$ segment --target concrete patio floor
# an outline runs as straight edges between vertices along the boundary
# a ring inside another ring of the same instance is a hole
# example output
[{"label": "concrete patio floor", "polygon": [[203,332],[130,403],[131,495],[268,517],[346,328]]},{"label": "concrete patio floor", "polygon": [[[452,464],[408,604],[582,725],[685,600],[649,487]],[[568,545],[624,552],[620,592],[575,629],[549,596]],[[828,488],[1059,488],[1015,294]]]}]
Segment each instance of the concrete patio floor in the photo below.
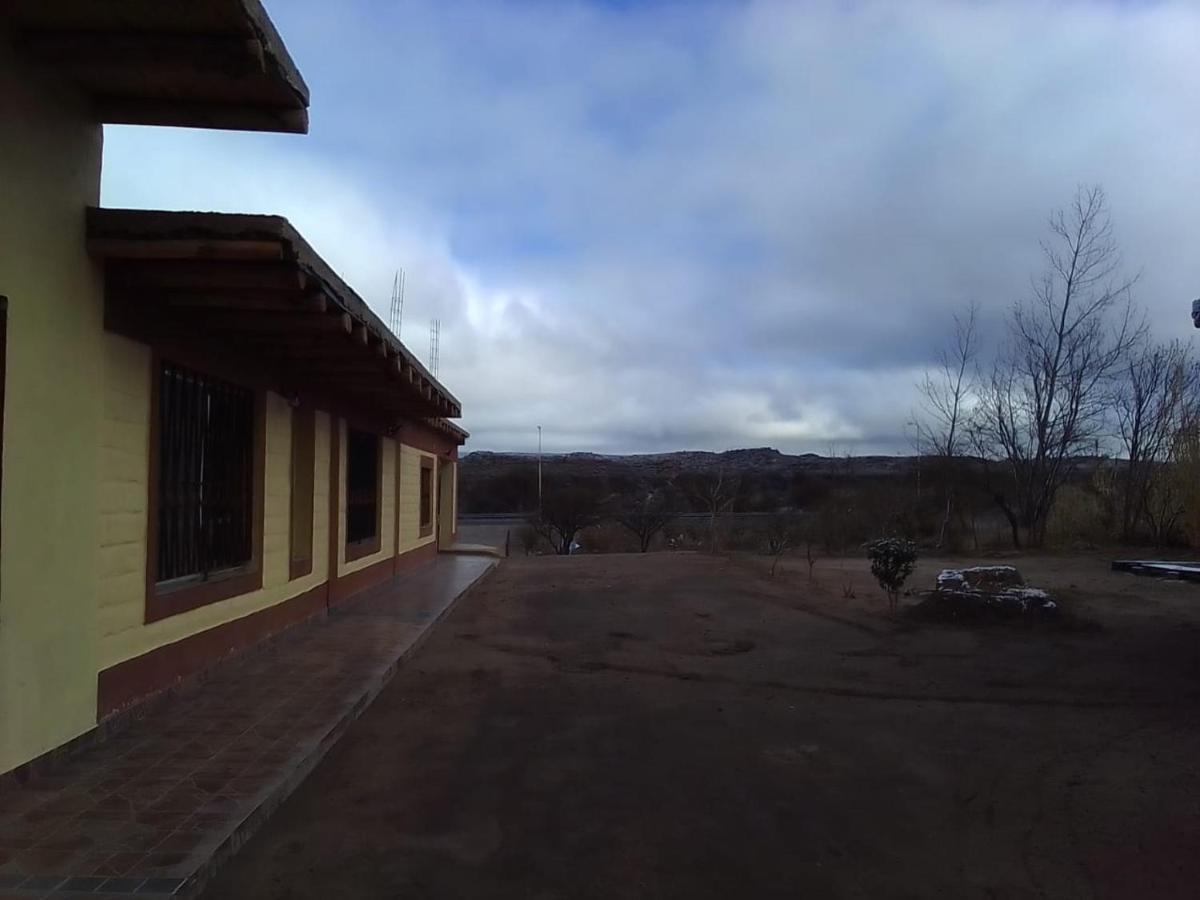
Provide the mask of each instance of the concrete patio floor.
[{"label": "concrete patio floor", "polygon": [[202,682],[115,736],[69,760],[30,786],[0,792],[0,898],[177,896],[195,893],[219,863],[236,850],[311,770],[451,606],[497,563],[486,556],[443,555],[432,565],[375,588],[320,621],[298,627],[269,646],[222,665]]}]

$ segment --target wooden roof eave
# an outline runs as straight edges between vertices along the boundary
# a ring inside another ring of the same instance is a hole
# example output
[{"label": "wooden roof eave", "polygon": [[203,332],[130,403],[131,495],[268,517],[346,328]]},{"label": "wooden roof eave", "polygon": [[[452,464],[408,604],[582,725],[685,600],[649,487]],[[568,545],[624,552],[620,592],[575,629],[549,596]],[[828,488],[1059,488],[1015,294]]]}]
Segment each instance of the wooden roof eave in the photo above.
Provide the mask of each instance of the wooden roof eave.
[{"label": "wooden roof eave", "polygon": [[462,406],[382,324],[360,299],[281,218],[95,209],[89,211],[89,250],[106,261],[109,328],[127,333],[171,335],[180,340],[208,340],[229,343],[231,338],[270,364],[298,393],[317,388],[340,395],[351,395],[390,415],[409,417],[458,417]]},{"label": "wooden roof eave", "polygon": [[305,133],[308,129],[309,89],[259,0],[195,0],[189,3],[168,3],[157,0],[6,0],[0,3],[0,27],[9,26],[17,51],[50,75],[73,84],[90,100],[96,119],[104,123],[183,126],[204,128]]}]

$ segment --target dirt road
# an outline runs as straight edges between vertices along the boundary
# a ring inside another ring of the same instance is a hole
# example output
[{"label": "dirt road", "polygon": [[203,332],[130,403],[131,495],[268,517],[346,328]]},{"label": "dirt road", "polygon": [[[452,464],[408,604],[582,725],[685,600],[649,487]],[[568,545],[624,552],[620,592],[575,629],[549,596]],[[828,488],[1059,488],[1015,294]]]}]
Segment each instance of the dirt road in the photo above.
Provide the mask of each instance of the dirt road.
[{"label": "dirt road", "polygon": [[[1104,629],[1065,633],[1004,628],[970,630],[889,620],[859,564],[818,567],[818,586],[808,585],[802,566],[772,581],[752,562],[665,555],[510,559],[452,614],[303,786],[209,887],[207,897],[600,898],[1191,898],[1200,894],[1200,685],[1197,662],[1200,588],[1107,574],[1099,560],[1021,562],[1033,582],[1060,592]],[[927,581],[937,562],[924,564],[916,578]]]}]

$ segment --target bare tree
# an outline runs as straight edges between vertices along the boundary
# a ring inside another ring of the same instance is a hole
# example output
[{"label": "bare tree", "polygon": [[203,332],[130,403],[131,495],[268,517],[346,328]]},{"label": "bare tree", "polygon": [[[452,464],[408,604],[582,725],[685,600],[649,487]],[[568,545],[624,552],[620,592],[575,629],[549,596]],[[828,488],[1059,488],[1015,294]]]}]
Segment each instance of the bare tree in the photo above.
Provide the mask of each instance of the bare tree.
[{"label": "bare tree", "polygon": [[560,486],[546,485],[541,513],[530,522],[538,533],[548,539],[558,555],[569,555],[579,532],[603,520],[603,501],[600,493],[586,486]]},{"label": "bare tree", "polygon": [[950,348],[940,351],[937,368],[926,372],[919,388],[923,398],[924,418],[917,421],[917,437],[920,450],[925,449],[935,460],[938,473],[944,481],[944,509],[937,542],[939,548],[944,545],[952,517],[954,504],[959,485],[961,464],[959,459],[967,443],[965,426],[974,389],[975,362],[978,352],[977,320],[979,307],[972,302],[965,316],[954,316],[954,337]]},{"label": "bare tree", "polygon": [[1187,466],[1180,464],[1180,456],[1188,450],[1185,444],[1178,444],[1173,440],[1172,461],[1155,465],[1148,478],[1142,504],[1142,516],[1154,546],[1160,548],[1178,535],[1179,526],[1185,522],[1190,503],[1194,501],[1194,489],[1185,480],[1196,473]]},{"label": "bare tree", "polygon": [[1192,356],[1190,346],[1179,341],[1139,347],[1126,360],[1116,380],[1113,408],[1125,456],[1120,491],[1121,537],[1127,541],[1134,539],[1138,519],[1145,521],[1156,544],[1161,543],[1166,529],[1172,528],[1177,516],[1171,511],[1176,504],[1168,479],[1161,478],[1176,437],[1186,422],[1194,419],[1200,370]]},{"label": "bare tree", "polygon": [[1200,547],[1200,417],[1188,416],[1172,443],[1171,466],[1168,472],[1170,489],[1175,495],[1178,514],[1176,520],[1182,527],[1192,547]]},{"label": "bare tree", "polygon": [[1032,546],[1044,544],[1047,519],[1057,492],[1071,472],[1077,458],[1103,435],[1109,411],[1111,376],[1144,333],[1144,326],[1135,319],[1129,292],[1135,280],[1120,275],[1121,262],[1102,188],[1080,188],[1070,208],[1052,213],[1049,225],[1050,237],[1041,244],[1046,268],[1028,300],[1012,307],[1008,339],[982,389],[973,435],[981,454],[999,460],[1002,476],[990,484],[990,493],[1008,519],[1015,547],[1021,545],[1023,535]]},{"label": "bare tree", "polygon": [[773,557],[770,574],[774,578],[779,563],[783,556],[791,551],[801,537],[800,518],[791,510],[777,510],[768,517],[765,532],[765,541],[767,553]]},{"label": "bare tree", "polygon": [[690,480],[689,487],[694,500],[709,517],[710,552],[714,554],[719,552],[719,527],[722,516],[732,508],[740,492],[740,479],[726,475],[723,469]]},{"label": "bare tree", "polygon": [[646,553],[656,535],[663,531],[677,516],[676,505],[673,494],[667,487],[659,490],[650,492],[642,497],[623,504],[616,512],[615,518],[618,523],[632,532],[638,539],[640,552]]}]

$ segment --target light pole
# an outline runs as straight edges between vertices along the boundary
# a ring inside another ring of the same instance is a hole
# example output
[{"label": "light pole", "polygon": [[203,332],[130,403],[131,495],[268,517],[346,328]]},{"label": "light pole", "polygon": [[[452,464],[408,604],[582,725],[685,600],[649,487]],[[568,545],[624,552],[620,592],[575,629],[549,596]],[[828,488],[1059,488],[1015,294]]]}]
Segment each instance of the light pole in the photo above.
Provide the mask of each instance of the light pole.
[{"label": "light pole", "polygon": [[538,437],[538,504],[539,516],[542,511],[542,425],[537,425]]}]

